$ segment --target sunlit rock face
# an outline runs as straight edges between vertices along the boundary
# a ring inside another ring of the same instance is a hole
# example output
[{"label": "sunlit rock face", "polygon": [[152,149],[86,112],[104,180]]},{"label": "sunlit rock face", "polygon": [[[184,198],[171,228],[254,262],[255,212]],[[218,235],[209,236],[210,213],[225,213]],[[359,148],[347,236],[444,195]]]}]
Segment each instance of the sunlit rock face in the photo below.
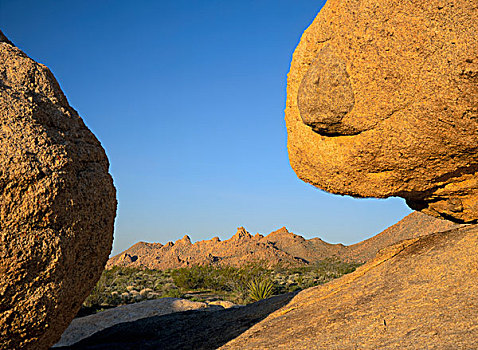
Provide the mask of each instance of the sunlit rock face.
[{"label": "sunlit rock face", "polygon": [[329,192],[360,197],[384,197],[397,196],[405,198],[410,207],[428,214],[461,223],[478,223],[478,3],[474,0],[442,0],[420,1],[388,0],[329,0],[302,37],[294,53],[288,80],[286,116],[289,155],[292,167],[301,179]]},{"label": "sunlit rock face", "polygon": [[441,350],[456,349],[476,349],[478,336],[478,259],[478,225],[469,225],[455,229],[409,239],[383,249],[376,257],[360,267],[354,272],[325,284],[303,290],[286,305],[268,316],[222,347],[221,350],[288,349],[301,350],[317,349],[324,350],[337,349],[344,350],[367,349],[437,349]]},{"label": "sunlit rock face", "polygon": [[77,113],[69,104],[54,77],[47,67],[32,60],[13,44],[0,31],[0,349],[47,349],[58,341],[63,331],[71,321],[100,276],[111,249],[116,203],[115,190],[112,179],[108,172],[109,163],[105,153],[98,140],[87,128]]}]

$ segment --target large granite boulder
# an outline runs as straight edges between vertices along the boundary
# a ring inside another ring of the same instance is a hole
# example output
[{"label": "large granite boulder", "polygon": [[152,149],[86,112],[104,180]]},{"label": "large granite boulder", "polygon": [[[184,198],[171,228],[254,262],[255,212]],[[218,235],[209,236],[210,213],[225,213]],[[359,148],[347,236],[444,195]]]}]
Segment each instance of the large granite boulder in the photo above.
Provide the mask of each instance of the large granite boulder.
[{"label": "large granite boulder", "polygon": [[329,0],[304,34],[294,54],[288,79],[286,116],[289,154],[292,167],[301,179],[329,192],[360,197],[404,197],[411,208],[439,217],[462,223],[478,223],[478,3],[474,0],[445,1],[441,0],[419,1],[389,0]]},{"label": "large granite boulder", "polygon": [[0,31],[0,316],[0,349],[46,349],[58,341],[63,331],[68,325],[97,281],[107,260],[111,247],[116,204],[115,188],[108,172],[109,163],[103,148],[68,102],[54,77],[47,67],[32,60],[13,44]]}]

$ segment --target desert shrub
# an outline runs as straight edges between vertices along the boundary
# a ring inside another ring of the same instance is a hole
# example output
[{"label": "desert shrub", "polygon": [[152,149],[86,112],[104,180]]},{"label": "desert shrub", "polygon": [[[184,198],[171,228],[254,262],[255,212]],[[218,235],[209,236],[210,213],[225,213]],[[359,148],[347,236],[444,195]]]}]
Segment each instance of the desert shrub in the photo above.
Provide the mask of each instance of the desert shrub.
[{"label": "desert shrub", "polygon": [[99,280],[94,288],[90,294],[86,299],[83,304],[86,307],[98,307],[102,305],[108,304],[112,299],[110,291],[111,287],[115,285],[116,281],[116,276],[117,268],[113,271],[109,270],[105,270],[102,274]]},{"label": "desert shrub", "polygon": [[173,288],[175,289],[170,289],[162,293],[161,297],[168,297],[181,298],[183,297],[183,293],[181,293],[181,291],[177,288]]},{"label": "desert shrub", "polygon": [[196,265],[189,268],[180,268],[173,271],[171,275],[173,280],[177,287],[187,290],[202,289],[208,289],[211,283],[211,278],[210,273],[213,268],[206,266],[200,266]]},{"label": "desert shrub", "polygon": [[[100,306],[108,305],[109,306],[116,306],[127,303],[135,302],[137,300],[130,296],[126,296],[130,290],[135,290],[140,291],[146,289],[150,289],[155,292],[161,292],[163,285],[173,281],[163,271],[155,270],[115,266],[115,267],[104,271],[97,284],[91,293],[83,303],[83,307],[91,309],[100,309]],[[157,293],[159,298],[162,295]]]},{"label": "desert shrub", "polygon": [[[89,313],[109,307],[136,302],[139,298],[134,295],[142,290],[151,290],[154,292],[148,293],[147,298],[173,297],[185,297],[186,292],[193,290],[203,292],[210,296],[240,304],[259,299],[251,295],[251,284],[260,284],[256,281],[268,281],[272,286],[272,294],[278,294],[290,292],[322,284],[355,270],[361,264],[345,262],[336,259],[325,259],[311,265],[292,268],[283,265],[270,267],[263,261],[249,262],[239,267],[223,266],[193,266],[189,268],[172,269],[163,271],[151,269],[116,267],[104,271],[100,279],[90,295],[84,302],[83,307]],[[262,294],[258,293],[258,298]]]},{"label": "desert shrub", "polygon": [[274,293],[274,285],[272,281],[268,279],[264,279],[256,278],[249,282],[248,284],[249,298],[254,301],[257,301],[271,297]]},{"label": "desert shrub", "polygon": [[85,300],[83,303],[83,306],[90,308],[96,307],[106,303],[107,298],[106,297],[106,289],[105,282],[103,278],[103,276],[101,276],[101,277],[97,284],[94,288],[90,294]]},{"label": "desert shrub", "polygon": [[185,290],[195,290],[200,289],[220,291],[235,291],[239,289],[247,289],[247,284],[253,279],[261,277],[265,275],[270,275],[271,270],[264,267],[262,263],[258,262],[248,263],[240,267],[222,266],[200,266],[196,265],[188,268],[181,268],[172,271],[171,276],[176,286]]}]

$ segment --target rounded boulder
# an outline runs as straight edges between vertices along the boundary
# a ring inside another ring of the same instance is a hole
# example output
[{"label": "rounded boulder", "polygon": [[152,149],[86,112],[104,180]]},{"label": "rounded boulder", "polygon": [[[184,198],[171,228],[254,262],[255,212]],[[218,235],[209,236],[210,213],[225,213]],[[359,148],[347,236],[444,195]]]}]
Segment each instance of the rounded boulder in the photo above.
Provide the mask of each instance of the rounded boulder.
[{"label": "rounded boulder", "polygon": [[73,318],[101,275],[111,249],[116,208],[116,195],[109,169],[108,159],[99,141],[86,126],[76,111],[70,106],[57,81],[47,67],[34,61],[12,44],[0,31],[0,349],[47,349],[56,342]]},{"label": "rounded boulder", "polygon": [[292,167],[301,179],[329,192],[360,197],[404,197],[411,208],[460,223],[478,223],[478,6],[475,0],[444,1],[440,0],[421,1],[383,0],[329,0],[303,35],[294,53],[288,78],[286,116],[289,156]]}]

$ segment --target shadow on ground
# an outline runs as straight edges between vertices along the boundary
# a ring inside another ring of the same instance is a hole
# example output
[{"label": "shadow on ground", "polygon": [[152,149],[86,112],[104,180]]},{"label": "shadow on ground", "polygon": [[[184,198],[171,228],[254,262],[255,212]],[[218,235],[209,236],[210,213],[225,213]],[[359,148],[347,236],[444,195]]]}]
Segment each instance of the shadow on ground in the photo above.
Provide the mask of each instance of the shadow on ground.
[{"label": "shadow on ground", "polygon": [[289,302],[296,293],[287,293],[241,307],[208,312],[202,311],[189,311],[141,319],[133,322],[121,323],[101,331],[71,346],[54,348],[55,350],[66,349],[160,349],[168,350],[173,349],[215,349],[240,335],[252,326]]}]

